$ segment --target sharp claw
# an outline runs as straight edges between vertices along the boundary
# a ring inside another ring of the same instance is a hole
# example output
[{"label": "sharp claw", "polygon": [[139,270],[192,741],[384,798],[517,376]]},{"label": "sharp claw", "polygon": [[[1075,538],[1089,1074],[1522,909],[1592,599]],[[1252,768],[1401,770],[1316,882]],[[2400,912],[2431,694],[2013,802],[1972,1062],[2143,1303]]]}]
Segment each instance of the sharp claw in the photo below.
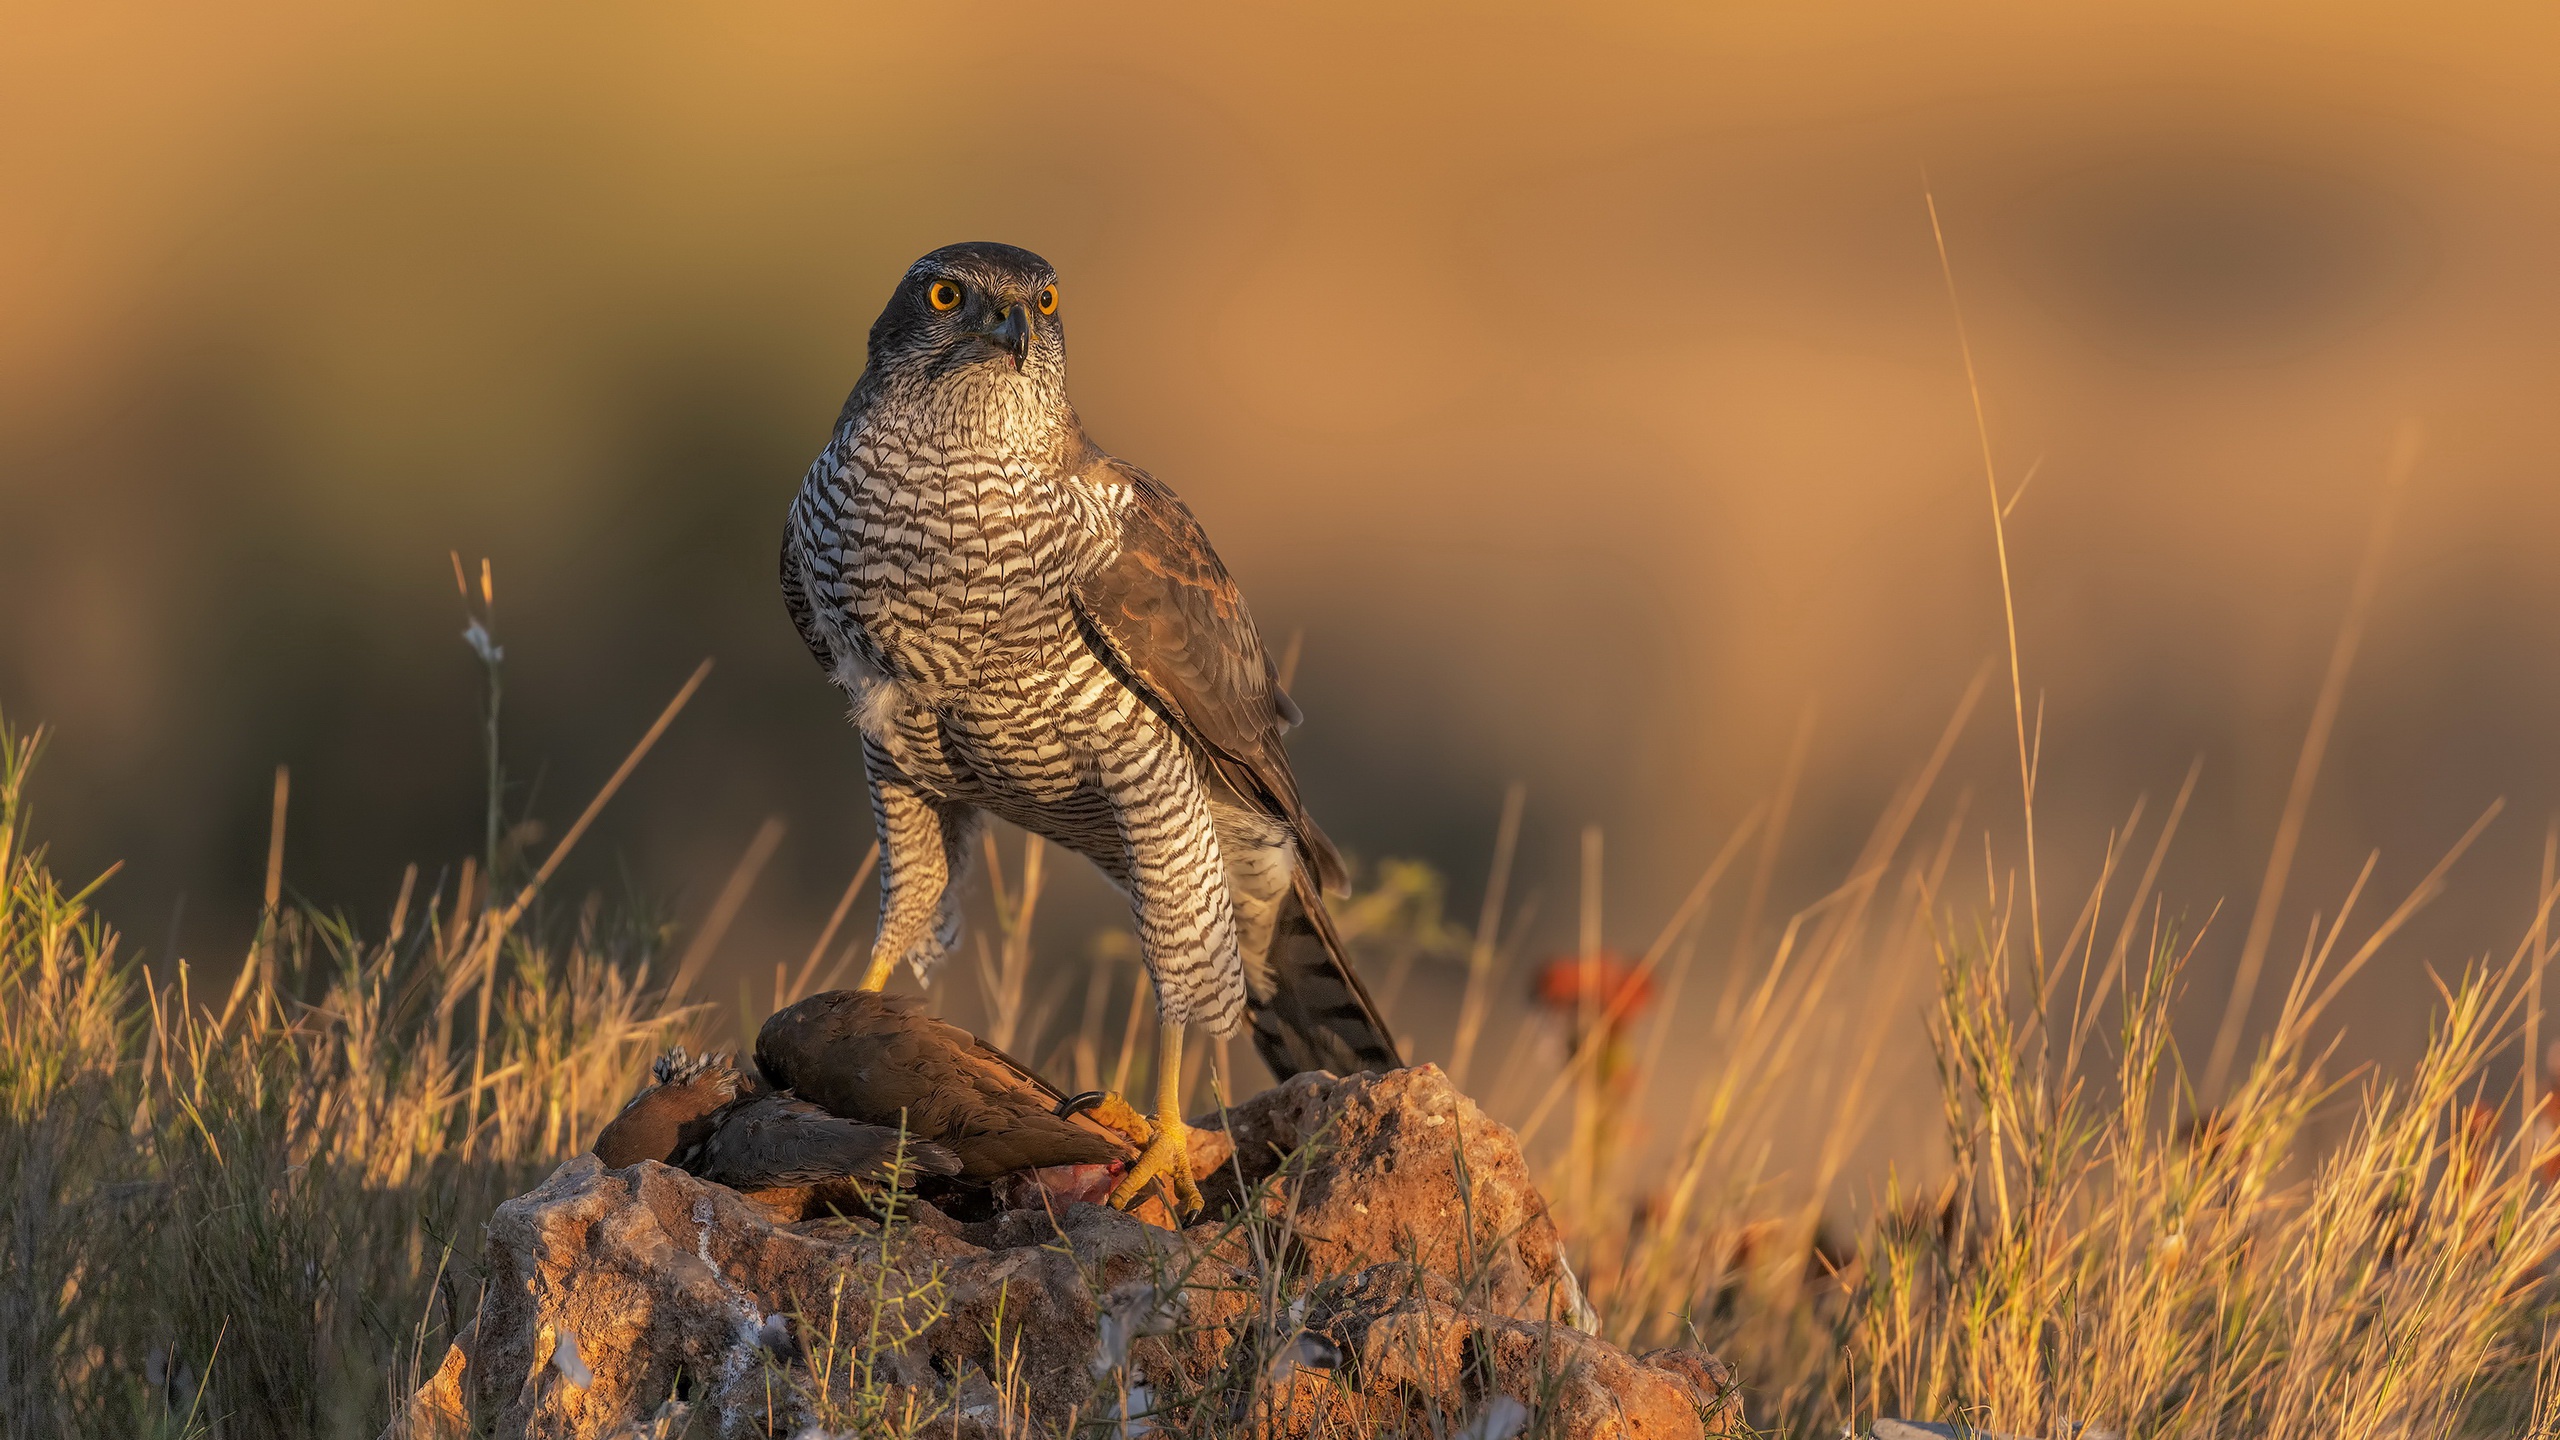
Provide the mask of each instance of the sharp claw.
[{"label": "sharp claw", "polygon": [[1195,1184],[1176,1184],[1171,1175],[1157,1176],[1148,1189],[1164,1204],[1166,1213],[1178,1228],[1187,1225],[1199,1216],[1205,1208],[1205,1203]]},{"label": "sharp claw", "polygon": [[1112,1207],[1129,1210],[1151,1189],[1161,1184],[1171,1187],[1172,1207],[1178,1220],[1187,1219],[1203,1210],[1204,1204],[1190,1173],[1187,1149],[1187,1129],[1175,1123],[1160,1123],[1155,1139],[1129,1167],[1110,1197]]},{"label": "sharp claw", "polygon": [[1055,1115],[1060,1118],[1068,1118],[1102,1103],[1107,1097],[1108,1091],[1090,1090],[1062,1098],[1055,1107]]}]

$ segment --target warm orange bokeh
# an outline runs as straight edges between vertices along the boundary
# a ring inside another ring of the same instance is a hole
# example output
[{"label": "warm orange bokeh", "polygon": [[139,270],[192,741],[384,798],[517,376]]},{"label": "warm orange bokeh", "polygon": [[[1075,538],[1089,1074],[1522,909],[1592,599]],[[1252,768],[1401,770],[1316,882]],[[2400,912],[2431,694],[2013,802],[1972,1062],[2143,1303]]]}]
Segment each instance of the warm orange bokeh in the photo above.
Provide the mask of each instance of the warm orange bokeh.
[{"label": "warm orange bokeh", "polygon": [[[2551,11],[2391,6],[1651,5],[1559,10],[1295,5],[1249,18],[1183,7],[176,7],[17,2],[0,29],[0,707],[59,728],[41,799],[67,869],[131,858],[107,900],[146,947],[227,954],[250,924],[271,766],[295,765],[294,883],[374,914],[404,861],[476,849],[475,681],[445,556],[495,556],[514,768],[559,825],[703,653],[721,668],[582,856],[580,882],[609,882],[618,859],[693,919],[767,813],[793,829],[729,943],[804,948],[865,841],[855,750],[779,611],[770,558],[782,508],[860,364],[862,329],[905,261],[945,240],[1000,237],[1042,250],[1064,271],[1075,392],[1093,430],[1191,499],[1277,636],[1305,630],[1299,763],[1317,813],[1354,852],[1430,854],[1471,895],[1506,779],[1530,785],[1523,886],[1564,874],[1582,821],[1608,826],[1610,939],[1635,949],[1807,736],[1786,846],[1758,915],[1767,937],[1838,881],[1871,819],[2005,640],[1983,465],[1922,194],[1935,189],[1980,369],[2011,548],[2029,722],[2041,706],[2044,873],[2056,935],[2138,793],[2154,826],[2192,759],[2204,769],[2160,890],[2193,920],[2228,899],[2195,983],[2219,997],[2403,416],[2427,433],[2273,948],[2280,962],[2375,846],[2378,894],[2403,892],[2494,796],[2510,809],[2351,1012],[2379,1046],[2415,1037],[2425,958],[2454,963],[2518,929],[2560,782],[2560,459]],[[1922,825],[2015,830],[2017,769],[2003,668]]]}]

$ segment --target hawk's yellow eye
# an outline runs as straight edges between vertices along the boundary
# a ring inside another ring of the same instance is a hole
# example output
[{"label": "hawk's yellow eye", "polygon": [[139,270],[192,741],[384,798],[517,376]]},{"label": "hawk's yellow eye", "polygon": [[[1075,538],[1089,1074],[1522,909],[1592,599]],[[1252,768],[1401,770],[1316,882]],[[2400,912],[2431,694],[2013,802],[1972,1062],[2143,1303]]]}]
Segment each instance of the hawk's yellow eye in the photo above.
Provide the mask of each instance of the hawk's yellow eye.
[{"label": "hawk's yellow eye", "polygon": [[955,283],[945,280],[936,280],[929,286],[927,294],[928,302],[934,310],[944,312],[956,309],[961,303],[963,296],[961,288]]},{"label": "hawk's yellow eye", "polygon": [[1037,306],[1042,315],[1051,315],[1056,312],[1058,299],[1055,285],[1042,288],[1037,297]]}]

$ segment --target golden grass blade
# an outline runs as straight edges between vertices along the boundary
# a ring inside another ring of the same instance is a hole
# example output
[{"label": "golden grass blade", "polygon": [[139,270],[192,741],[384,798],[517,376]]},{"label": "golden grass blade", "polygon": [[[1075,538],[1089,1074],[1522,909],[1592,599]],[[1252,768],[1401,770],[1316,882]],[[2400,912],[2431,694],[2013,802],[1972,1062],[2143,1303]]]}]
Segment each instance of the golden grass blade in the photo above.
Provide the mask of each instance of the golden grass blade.
[{"label": "golden grass blade", "polygon": [[[1678,937],[1697,918],[1716,885],[1760,823],[1764,811],[1757,806],[1737,826],[1652,943],[1633,973],[1647,980]],[[1599,1031],[1622,1020],[1640,988],[1632,983],[1621,987],[1606,1010],[1594,1017],[1595,1023],[1586,1028],[1585,1039],[1565,1066],[1552,1080],[1528,1118],[1518,1129],[1519,1142],[1525,1150],[1555,1106],[1597,1055]]]},{"label": "golden grass blade", "polygon": [[[2045,961],[2041,929],[2035,832],[2035,774],[2038,756],[2031,753],[2025,711],[2013,585],[2006,545],[2005,525],[2008,509],[2000,495],[1985,406],[1950,259],[1933,193],[1924,191],[1933,236],[1949,301],[1969,392],[1989,498],[2002,594],[2022,790],[2025,860],[2027,871],[2031,937],[2039,987],[2043,985]],[[2040,699],[2037,748],[2040,752],[2041,708]]]},{"label": "golden grass blade", "polygon": [[[478,1109],[489,1038],[491,1002],[495,987],[496,962],[506,937],[559,865],[706,678],[714,661],[706,657],[557,843],[532,878],[501,914],[483,917],[483,933],[476,947],[479,992],[477,1026],[474,1044],[473,1080],[464,1127],[463,1158],[472,1158],[479,1133]],[[463,893],[456,906],[468,898],[469,861],[466,857]],[[671,989],[664,1003],[673,1007],[681,993]],[[487,878],[494,891],[495,875]]]},{"label": "golden grass blade", "polygon": [[2201,1090],[2207,1097],[2219,1096],[2239,1045],[2296,855],[2316,781],[2372,607],[2406,487],[2421,449],[2421,431],[2415,420],[2407,420],[2398,431],[2377,508],[2297,761],[2237,968],[2234,985],[2205,1070]]},{"label": "golden grass blade", "polygon": [[550,852],[534,876],[488,928],[480,943],[494,951],[591,825],[699,689],[714,665],[713,658],[705,657]]},{"label": "golden grass blade", "polygon": [[1767,827],[1762,832],[1760,848],[1735,935],[1732,956],[1733,965],[1740,967],[1757,938],[1796,796],[1808,758],[1817,717],[1817,705],[1808,698],[1800,713],[1779,777]]},{"label": "golden grass blade", "polygon": [[2107,970],[2094,988],[2097,996],[2102,997],[2112,989],[2166,857],[2200,776],[2202,759],[2199,755],[2191,764],[2154,846],[2142,876],[2129,900],[2125,918],[2111,947]]},{"label": "golden grass blade", "polygon": [[997,915],[1000,938],[992,957],[981,936],[977,961],[979,987],[987,1019],[987,1038],[999,1049],[1013,1049],[1022,1017],[1025,993],[1032,957],[1031,930],[1043,886],[1045,845],[1040,836],[1026,832],[1020,893],[1008,894],[1000,856],[991,831],[984,838],[989,883]]},{"label": "golden grass blade", "polygon": [[419,871],[415,862],[405,867],[386,933],[385,943],[396,947],[405,935],[407,917]]},{"label": "golden grass blade", "polygon": [[[2299,1034],[2317,1019],[2390,938],[2444,889],[2444,880],[2453,867],[2505,807],[2503,798],[2492,802],[2333,977],[2315,1001],[2284,1017],[2279,1027],[2281,1033]],[[2551,901],[2547,896],[2544,901],[2546,910]]]},{"label": "golden grass blade", "polygon": [[279,764],[275,774],[272,802],[271,824],[260,917],[252,948],[215,1028],[226,1030],[239,1004],[255,985],[263,989],[272,985],[272,947],[281,894],[281,880],[290,784],[289,767]]},{"label": "golden grass blade", "polygon": [[1149,974],[1142,962],[1134,967],[1133,987],[1120,1048],[1109,1089],[1115,1093],[1126,1094],[1128,1078],[1135,1056],[1140,1027],[1148,1009]]},{"label": "golden grass blade", "polygon": [[2314,912],[2303,955],[2289,984],[2284,1009],[2290,1014],[2324,970],[2348,921],[2378,865],[2381,851],[2369,851],[2366,860],[2342,900],[2338,912],[2327,928],[2324,939],[2319,913]]},{"label": "golden grass blade", "polygon": [[[2529,1131],[2543,1111],[2542,1081],[2547,1064],[2540,1043],[2544,974],[2553,956],[2552,931],[2548,901],[2538,907],[2527,937],[2535,955],[2529,975],[2522,1073],[2524,1123]],[[2553,893],[2560,864],[2560,820],[2555,820],[2546,829],[2540,869],[2540,894],[2548,898]]]},{"label": "golden grass blade", "polygon": [[1515,781],[1507,788],[1483,901],[1469,954],[1467,983],[1463,994],[1449,1073],[1452,1084],[1463,1091],[1490,1000],[1489,992],[1501,918],[1525,804],[1525,784]]},{"label": "golden grass blade", "polygon": [[880,856],[880,846],[876,839],[866,851],[820,934],[807,956],[783,1003],[788,1004],[815,992],[809,988],[814,974],[866,882],[871,876]]},{"label": "golden grass blade", "polygon": [[667,991],[667,1003],[679,1003],[706,964],[738,915],[761,872],[779,848],[788,828],[781,816],[768,816],[760,825],[730,873],[701,926],[684,951]]}]

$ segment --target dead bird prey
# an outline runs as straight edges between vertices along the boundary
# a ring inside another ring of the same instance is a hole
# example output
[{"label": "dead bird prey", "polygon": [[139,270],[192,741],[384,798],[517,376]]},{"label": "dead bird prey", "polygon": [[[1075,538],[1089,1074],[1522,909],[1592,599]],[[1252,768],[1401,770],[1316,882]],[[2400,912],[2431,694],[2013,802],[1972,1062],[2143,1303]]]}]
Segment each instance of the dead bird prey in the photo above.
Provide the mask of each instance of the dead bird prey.
[{"label": "dead bird prey", "polygon": [[764,1087],[732,1065],[726,1053],[693,1058],[678,1046],[653,1063],[653,1084],[632,1099],[598,1134],[592,1150],[608,1169],[619,1169],[649,1158],[734,1190],[785,1221],[868,1208],[870,1190],[904,1177],[956,1174],[961,1164],[949,1151],[895,1128],[843,1118],[793,1094]]},{"label": "dead bird prey", "polygon": [[984,1181],[1019,1171],[1078,1165],[1119,1166],[1131,1160],[1148,1138],[1143,1120],[1122,1104],[1104,1110],[1119,1123],[1088,1113],[1022,1063],[964,1029],[929,1015],[919,999],[865,990],[837,990],[811,996],[770,1016],[759,1032],[754,1059],[765,1078],[836,1115],[882,1127],[900,1126],[956,1158],[960,1180]]}]

